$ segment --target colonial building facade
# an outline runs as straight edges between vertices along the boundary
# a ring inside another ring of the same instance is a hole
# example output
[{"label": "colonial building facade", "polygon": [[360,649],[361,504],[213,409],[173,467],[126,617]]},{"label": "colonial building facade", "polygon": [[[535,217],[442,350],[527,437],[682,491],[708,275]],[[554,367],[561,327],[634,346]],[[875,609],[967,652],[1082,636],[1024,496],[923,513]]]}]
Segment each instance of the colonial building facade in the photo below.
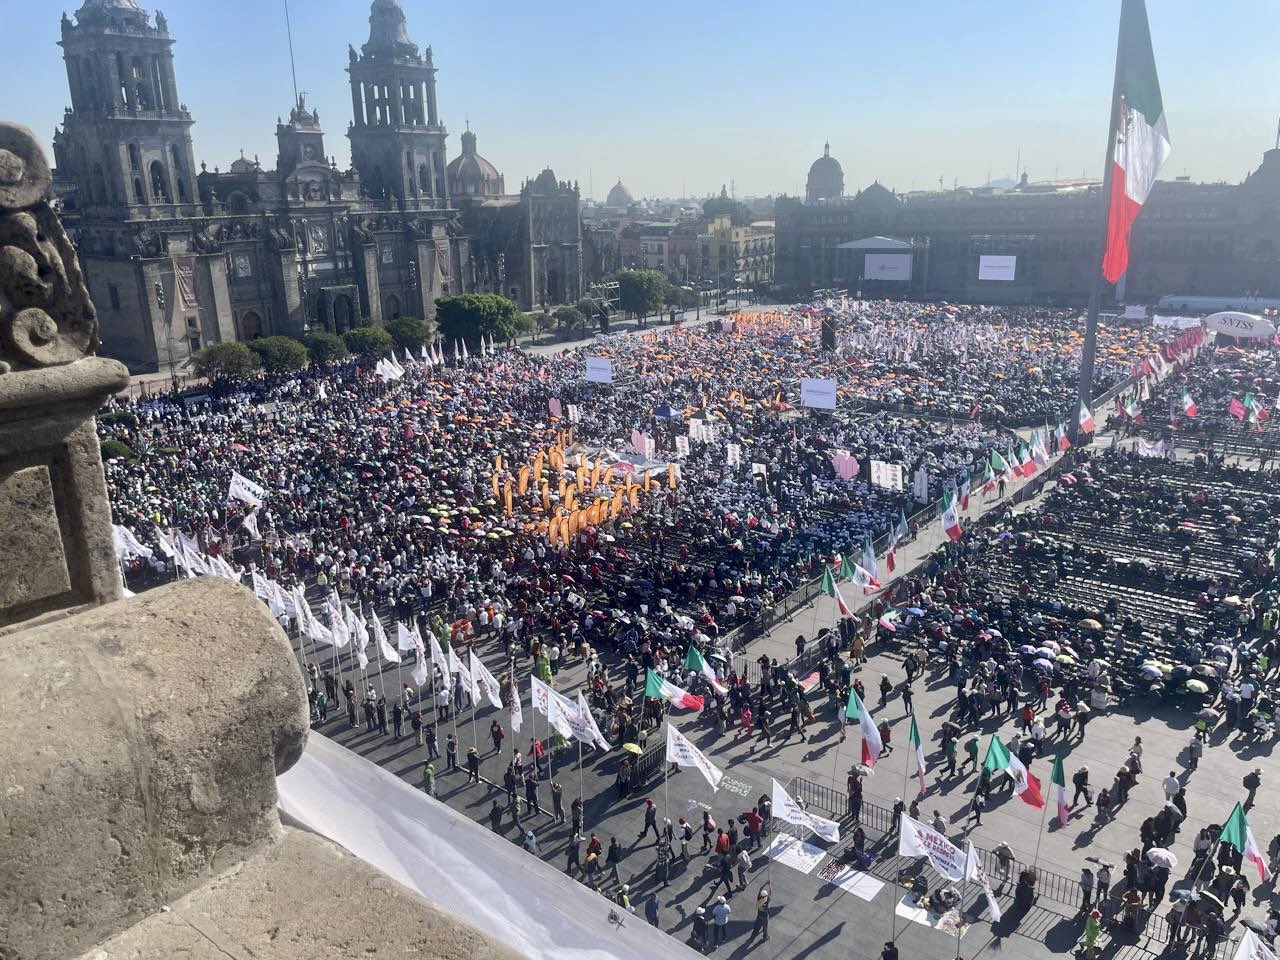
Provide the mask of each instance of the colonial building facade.
[{"label": "colonial building facade", "polygon": [[[1097,264],[1097,236],[1103,207],[1097,182],[1031,184],[1025,179],[1012,189],[959,190],[899,195],[876,183],[850,196],[843,195],[842,170],[827,150],[810,171],[806,201],[783,197],[775,203],[776,281],[798,294],[830,286],[874,296],[924,296],[991,302],[1085,302]],[[1181,180],[1158,182],[1135,227],[1134,253],[1121,295],[1130,303],[1150,303],[1167,294],[1280,296],[1280,150],[1268,150],[1259,167],[1240,184],[1196,184]],[[866,256],[911,254],[913,262],[910,279],[867,279]],[[1018,258],[1012,279],[978,279],[983,256]]]},{"label": "colonial building facade", "polygon": [[[159,12],[154,19],[133,0],[86,0],[73,19],[63,16],[61,40],[72,99],[53,144],[65,210],[100,318],[103,353],[120,358],[138,372],[182,366],[194,351],[216,342],[322,329],[340,333],[362,323],[381,325],[402,316],[432,317],[438,296],[482,290],[506,293],[525,307],[578,300],[583,285],[578,189],[545,173],[512,197],[504,197],[502,174],[475,153],[475,134],[463,134],[463,154],[454,165],[446,160],[447,131],[438,110],[433,52],[412,42],[399,0],[372,0],[368,43],[347,52],[353,116],[348,129],[353,168],[342,172],[328,156],[319,112],[301,98],[277,124],[275,168],[241,157],[225,171],[195,166],[191,117],[178,92],[168,22]],[[483,211],[490,202],[512,210],[510,217],[488,217]]]}]

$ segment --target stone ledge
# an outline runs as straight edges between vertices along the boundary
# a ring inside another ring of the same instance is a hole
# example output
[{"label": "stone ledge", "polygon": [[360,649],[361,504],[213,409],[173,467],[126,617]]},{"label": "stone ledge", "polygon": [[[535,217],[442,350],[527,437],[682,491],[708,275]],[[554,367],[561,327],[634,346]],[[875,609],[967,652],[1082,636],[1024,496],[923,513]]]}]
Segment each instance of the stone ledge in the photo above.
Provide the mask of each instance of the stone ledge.
[{"label": "stone ledge", "polygon": [[117,360],[95,357],[90,357],[67,365],[16,371],[0,374],[0,412],[49,409],[57,406],[59,415],[66,415],[68,411],[85,410],[92,412],[108,397],[125,388],[130,380],[127,368]]},{"label": "stone ledge", "polygon": [[0,699],[0,794],[4,799],[0,851],[0,955],[8,960],[40,960],[79,954],[273,843],[280,835],[275,777],[298,760],[308,733],[307,702],[301,676],[284,633],[250,591],[223,579],[207,578],[164,586],[137,598],[103,605],[60,621],[10,634],[0,644],[0,687],[14,694]]},{"label": "stone ledge", "polygon": [[435,960],[514,960],[521,955],[426,901],[326,839],[287,827],[280,842],[180,899],[167,910],[152,915],[80,956],[80,960],[262,960],[315,960],[322,957],[429,957]]}]

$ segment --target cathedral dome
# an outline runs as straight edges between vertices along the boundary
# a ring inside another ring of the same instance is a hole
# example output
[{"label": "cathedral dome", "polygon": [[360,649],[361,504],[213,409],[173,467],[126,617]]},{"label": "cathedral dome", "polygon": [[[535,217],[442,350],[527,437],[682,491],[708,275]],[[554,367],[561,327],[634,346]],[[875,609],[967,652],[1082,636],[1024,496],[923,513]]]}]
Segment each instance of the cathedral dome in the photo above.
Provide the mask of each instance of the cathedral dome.
[{"label": "cathedral dome", "polygon": [[451,196],[500,196],[504,194],[504,178],[494,165],[476,152],[476,135],[468,129],[461,135],[462,153],[448,164],[447,171]]},{"label": "cathedral dome", "polygon": [[419,50],[408,35],[406,16],[398,0],[373,0],[369,19],[370,25],[369,41],[361,48],[366,55],[403,56],[414,58],[419,57]]},{"label": "cathedral dome", "polygon": [[839,162],[830,155],[830,144],[826,143],[823,156],[814,161],[809,170],[806,193],[806,202],[813,202],[818,200],[839,198],[843,195],[844,185],[843,171]]},{"label": "cathedral dome", "polygon": [[83,23],[94,21],[107,21],[121,19],[145,20],[147,16],[146,11],[141,8],[135,0],[85,0],[81,7],[76,13],[76,21]]},{"label": "cathedral dome", "polygon": [[633,203],[633,198],[629,189],[619,180],[616,185],[609,191],[606,201],[606,206],[623,208],[629,206]]}]

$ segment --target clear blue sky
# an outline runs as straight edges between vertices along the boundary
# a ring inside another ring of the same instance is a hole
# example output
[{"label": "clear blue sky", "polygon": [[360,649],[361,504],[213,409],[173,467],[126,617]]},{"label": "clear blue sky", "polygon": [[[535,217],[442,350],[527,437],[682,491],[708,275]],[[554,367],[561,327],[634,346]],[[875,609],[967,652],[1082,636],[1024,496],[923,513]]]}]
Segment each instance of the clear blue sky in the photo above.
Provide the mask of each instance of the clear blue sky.
[{"label": "clear blue sky", "polygon": [[[435,47],[441,117],[450,130],[450,157],[469,116],[483,155],[499,166],[511,191],[546,165],[601,197],[620,176],[638,196],[702,195],[734,180],[738,196],[802,190],[808,166],[829,138],[851,191],[876,180],[901,191],[1012,176],[1019,151],[1031,179],[1100,174],[1120,0],[1074,0],[1070,3],[932,0],[804,0],[789,4],[751,0],[652,0],[644,4],[578,0],[497,0],[491,3],[403,0],[413,40]],[[1189,174],[1193,179],[1239,181],[1274,143],[1280,99],[1274,64],[1280,5],[1275,0],[1148,0],[1173,153],[1164,175]],[[275,117],[288,111],[292,97],[282,0],[170,0],[161,4],[176,38],[178,90],[193,114],[196,159],[224,168],[243,151],[273,165]],[[363,0],[291,0],[298,81],[320,113],[329,151],[347,166],[345,132],[352,108],[344,73],[347,45],[368,39],[368,3]],[[1,0],[6,14],[0,49],[10,80],[3,114],[50,137],[69,99],[58,41],[60,5],[30,0]]]}]

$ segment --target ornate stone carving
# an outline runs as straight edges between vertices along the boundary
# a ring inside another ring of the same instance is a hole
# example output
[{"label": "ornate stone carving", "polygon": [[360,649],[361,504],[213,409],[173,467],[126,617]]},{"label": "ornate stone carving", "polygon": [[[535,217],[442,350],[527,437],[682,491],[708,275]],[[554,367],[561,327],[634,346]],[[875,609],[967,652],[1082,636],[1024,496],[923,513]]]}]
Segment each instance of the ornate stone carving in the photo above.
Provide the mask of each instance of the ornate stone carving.
[{"label": "ornate stone carving", "polygon": [[0,122],[0,374],[16,368],[39,368],[70,364],[92,353],[97,345],[97,319],[72,245],[50,204],[52,180],[47,161],[33,133],[21,125]]}]

